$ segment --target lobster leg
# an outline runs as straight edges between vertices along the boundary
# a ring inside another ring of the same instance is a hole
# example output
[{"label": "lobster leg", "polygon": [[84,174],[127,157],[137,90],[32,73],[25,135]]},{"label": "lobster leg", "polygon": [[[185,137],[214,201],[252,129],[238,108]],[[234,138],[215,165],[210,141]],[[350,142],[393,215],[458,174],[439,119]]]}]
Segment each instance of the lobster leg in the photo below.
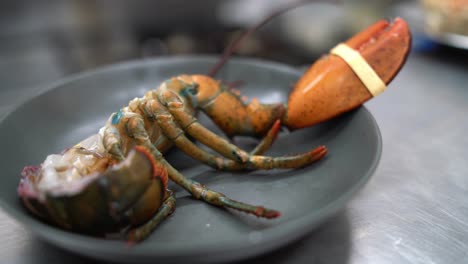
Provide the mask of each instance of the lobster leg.
[{"label": "lobster leg", "polygon": [[226,208],[230,208],[250,214],[256,215],[257,217],[270,218],[275,218],[280,216],[280,212],[275,210],[266,208],[262,206],[257,206],[237,201],[227,197],[222,193],[211,190],[205,186],[193,180],[188,179],[178,172],[178,171],[171,167],[169,171],[169,176],[173,181],[182,186],[191,194],[194,198],[202,200],[210,204]]},{"label": "lobster leg", "polygon": [[248,213],[253,214],[259,217],[270,218],[274,218],[280,215],[278,211],[266,208],[262,206],[256,206],[244,203],[228,198],[224,194],[211,190],[205,186],[191,179],[189,179],[184,176],[173,167],[164,159],[162,154],[153,146],[145,129],[144,128],[144,120],[140,117],[133,117],[127,121],[126,125],[131,137],[133,137],[138,145],[145,147],[150,151],[157,162],[164,166],[167,171],[169,178],[177,184],[181,186],[189,192],[194,198],[202,200],[210,204],[226,208],[230,208]]},{"label": "lobster leg", "polygon": [[139,242],[147,238],[148,235],[152,233],[152,232],[160,223],[174,212],[176,204],[176,200],[174,194],[170,191],[168,191],[169,195],[163,202],[163,203],[157,212],[151,219],[142,225],[131,229],[126,233],[126,238],[130,243],[134,243]]},{"label": "lobster leg", "polygon": [[115,127],[106,127],[103,134],[103,144],[109,154],[115,159],[119,161],[123,161],[125,157],[120,147],[120,135]]},{"label": "lobster leg", "polygon": [[267,151],[271,146],[276,139],[279,132],[281,125],[281,121],[277,120],[270,129],[266,135],[260,142],[250,153],[250,155],[261,155]]},{"label": "lobster leg", "polygon": [[[156,116],[159,124],[168,138],[173,140],[177,147],[190,156],[209,165],[218,169],[231,170],[238,170],[247,168],[260,169],[287,168],[296,168],[305,166],[319,159],[325,155],[327,151],[325,147],[319,147],[310,152],[288,157],[279,157],[257,156],[250,155],[246,152],[240,149],[239,150],[241,154],[247,156],[247,160],[243,162],[224,160],[212,155],[201,149],[188,140],[184,135],[184,131],[178,128],[179,126],[173,122],[173,116],[181,127],[189,134],[197,139],[207,136],[211,139],[208,143],[215,142],[216,146],[225,148],[229,150],[231,146],[235,146],[226,142],[220,137],[201,125],[196,118],[185,110],[184,104],[180,101],[174,101],[178,99],[173,95],[166,94],[165,100],[173,100],[165,103],[170,114],[162,108],[157,109],[158,113]],[[189,128],[197,124],[196,134]],[[210,147],[212,145],[206,144]]]},{"label": "lobster leg", "polygon": [[251,162],[247,163],[239,163],[231,160],[220,158],[205,151],[194,144],[184,136],[182,135],[173,141],[177,147],[186,154],[197,160],[206,164],[216,169],[231,171],[236,171],[248,169],[267,169],[280,168],[284,169],[291,168],[299,168],[310,164],[320,159],[326,155],[327,151],[322,145],[309,153],[300,155],[285,157],[276,157],[252,156]]},{"label": "lobster leg", "polygon": [[202,149],[189,140],[184,134],[184,132],[174,123],[171,115],[158,115],[157,120],[164,134],[182,151],[189,156],[210,166],[216,169],[234,171],[246,169],[250,169],[297,168],[308,165],[322,158],[327,152],[325,147],[321,146],[310,152],[293,156],[281,157],[273,157],[253,155],[249,157],[249,161],[245,163],[241,163],[236,161],[222,158],[214,155]]},{"label": "lobster leg", "polygon": [[[247,161],[248,157],[248,153],[247,153],[236,146],[230,143],[225,139],[220,137],[214,133],[204,128],[194,117],[188,120],[183,120],[186,122],[181,122],[182,128],[186,131],[198,141],[214,150],[226,158],[238,161],[243,162]],[[181,107],[185,109],[183,102],[179,99],[178,95],[173,92],[168,90],[163,90],[160,94],[158,98],[161,103],[167,108],[171,108],[171,106],[180,108]],[[154,105],[155,108],[159,107],[158,105]]]}]

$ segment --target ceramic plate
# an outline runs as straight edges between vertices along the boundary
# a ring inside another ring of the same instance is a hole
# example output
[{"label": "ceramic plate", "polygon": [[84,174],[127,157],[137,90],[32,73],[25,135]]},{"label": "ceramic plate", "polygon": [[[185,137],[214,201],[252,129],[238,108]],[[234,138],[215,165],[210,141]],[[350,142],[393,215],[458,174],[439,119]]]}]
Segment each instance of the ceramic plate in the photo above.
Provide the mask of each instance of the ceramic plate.
[{"label": "ceramic plate", "polygon": [[[51,86],[48,91],[31,99],[9,114],[0,124],[0,136],[3,154],[0,165],[3,171],[0,181],[0,203],[5,211],[45,240],[62,248],[81,254],[106,260],[136,262],[210,262],[242,259],[276,249],[301,237],[343,207],[348,200],[366,183],[376,168],[381,154],[381,139],[377,124],[367,109],[363,107],[328,122],[309,128],[292,132],[283,131],[268,154],[275,156],[303,152],[322,144],[329,148],[329,155],[321,161],[304,169],[290,170],[258,171],[246,173],[232,173],[215,171],[192,160],[175,149],[167,155],[168,160],[185,175],[239,200],[280,210],[283,214],[279,219],[271,220],[262,219],[229,210],[223,210],[190,198],[186,192],[175,185],[178,201],[176,212],[168,219],[143,243],[130,247],[123,241],[97,238],[64,231],[44,223],[28,214],[17,197],[16,190],[21,169],[28,164],[37,164],[43,161],[47,154],[59,152],[91,134],[104,124],[109,115],[125,105],[129,100],[157,87],[159,83],[172,76],[185,73],[205,73],[216,62],[216,57],[167,57],[119,64],[67,78]],[[264,102],[285,102],[291,86],[300,75],[298,70],[281,64],[251,59],[232,59],[217,77],[226,81],[243,80],[246,84],[239,89],[250,98],[255,97]],[[243,147],[252,148],[256,141],[249,139],[241,139],[237,142]],[[200,118],[210,128],[215,128],[205,117]]]}]

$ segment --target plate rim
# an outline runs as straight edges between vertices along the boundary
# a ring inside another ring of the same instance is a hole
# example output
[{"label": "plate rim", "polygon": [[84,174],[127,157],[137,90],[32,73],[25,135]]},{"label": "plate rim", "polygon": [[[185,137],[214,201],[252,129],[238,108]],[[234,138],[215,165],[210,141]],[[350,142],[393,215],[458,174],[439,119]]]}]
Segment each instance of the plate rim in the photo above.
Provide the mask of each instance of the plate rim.
[{"label": "plate rim", "polygon": [[[369,110],[364,105],[358,108],[367,116],[376,135],[376,153],[369,168],[364,175],[343,193],[325,206],[319,209],[283,223],[281,228],[261,230],[263,239],[261,243],[254,246],[250,244],[224,241],[222,247],[217,247],[217,252],[213,254],[222,260],[232,259],[228,254],[222,255],[228,251],[241,251],[247,253],[242,258],[261,254],[273,250],[298,239],[314,229],[313,228],[324,221],[344,207],[357,192],[362,189],[376,171],[382,155],[382,136],[376,120]],[[0,199],[0,207],[10,216],[44,240],[48,241],[59,247],[79,254],[96,257],[102,259],[115,260],[120,257],[154,258],[189,257],[213,252],[212,248],[205,245],[198,247],[192,243],[191,247],[185,248],[183,254],[173,247],[163,244],[159,249],[153,249],[148,255],[148,248],[143,246],[134,247],[130,250],[120,251],[116,250],[115,246],[123,247],[121,241],[108,240],[104,246],[100,246],[98,251],[95,251],[97,246],[106,239],[88,236],[63,230],[31,218],[21,218],[20,212],[11,205]],[[167,62],[174,63],[181,61],[216,61],[217,56],[211,55],[183,55],[181,56],[167,56],[145,59],[138,59],[104,66],[92,69],[63,78],[52,83],[38,93],[28,97],[13,107],[0,121],[2,123],[29,102],[54,90],[58,89],[64,84],[85,78],[91,75],[100,74],[121,69],[137,67],[145,67],[145,65],[163,64]],[[264,67],[279,69],[300,76],[301,70],[289,65],[264,59],[241,57],[235,57],[231,60],[237,63],[244,63]],[[41,228],[30,228],[31,222]],[[103,257],[113,253],[113,258]],[[274,241],[281,238],[281,244]],[[218,245],[219,241],[212,243]]]}]

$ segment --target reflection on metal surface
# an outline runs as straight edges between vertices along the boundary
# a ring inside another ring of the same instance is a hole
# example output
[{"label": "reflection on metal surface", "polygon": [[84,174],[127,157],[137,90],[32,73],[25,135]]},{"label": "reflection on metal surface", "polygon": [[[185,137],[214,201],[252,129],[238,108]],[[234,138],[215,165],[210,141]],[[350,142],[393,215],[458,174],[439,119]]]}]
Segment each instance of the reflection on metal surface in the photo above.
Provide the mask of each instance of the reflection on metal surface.
[{"label": "reflection on metal surface", "polygon": [[427,33],[431,39],[437,42],[445,45],[454,47],[462,49],[468,49],[468,36],[451,33],[439,33],[441,34],[434,33],[427,31]]}]

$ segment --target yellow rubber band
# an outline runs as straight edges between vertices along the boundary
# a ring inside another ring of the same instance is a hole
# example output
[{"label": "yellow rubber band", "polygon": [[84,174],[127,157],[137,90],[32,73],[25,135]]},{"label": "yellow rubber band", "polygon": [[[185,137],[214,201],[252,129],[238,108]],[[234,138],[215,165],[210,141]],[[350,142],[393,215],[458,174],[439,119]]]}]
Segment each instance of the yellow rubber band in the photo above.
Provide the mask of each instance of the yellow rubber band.
[{"label": "yellow rubber band", "polygon": [[338,56],[344,60],[348,64],[363,83],[369,91],[374,97],[380,94],[386,89],[386,85],[371,67],[362,56],[361,56],[359,52],[351,48],[342,42],[329,52],[334,55]]}]

